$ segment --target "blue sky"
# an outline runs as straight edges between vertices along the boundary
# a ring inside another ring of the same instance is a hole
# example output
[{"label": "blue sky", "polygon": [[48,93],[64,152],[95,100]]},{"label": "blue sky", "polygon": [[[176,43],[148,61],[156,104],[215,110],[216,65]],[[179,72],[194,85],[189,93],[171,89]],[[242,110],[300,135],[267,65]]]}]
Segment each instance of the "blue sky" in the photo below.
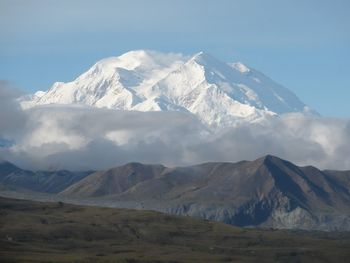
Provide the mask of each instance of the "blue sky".
[{"label": "blue sky", "polygon": [[225,61],[241,61],[261,71],[293,91],[307,104],[325,116],[350,117],[350,1],[344,0],[219,0],[215,1],[195,0],[113,1],[36,1],[0,0],[0,79],[5,79],[27,92],[47,89],[56,81],[67,81],[72,80],[101,58],[118,55],[133,49],[151,49],[161,51],[170,51],[191,54],[203,50]]}]

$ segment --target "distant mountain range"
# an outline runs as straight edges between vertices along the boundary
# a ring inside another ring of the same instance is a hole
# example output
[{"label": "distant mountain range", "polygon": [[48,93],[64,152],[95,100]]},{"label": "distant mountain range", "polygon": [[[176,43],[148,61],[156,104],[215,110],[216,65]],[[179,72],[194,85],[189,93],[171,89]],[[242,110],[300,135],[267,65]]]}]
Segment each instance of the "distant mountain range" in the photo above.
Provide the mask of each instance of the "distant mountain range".
[{"label": "distant mountain range", "polygon": [[34,171],[24,170],[8,162],[2,162],[0,165],[0,189],[5,190],[9,190],[23,192],[34,192],[57,193],[62,191],[69,186],[82,179],[88,175],[92,173],[92,171],[82,172],[74,172],[65,170],[55,171]]},{"label": "distant mountain range", "polygon": [[72,82],[65,83],[57,82],[46,92],[39,91],[33,95],[22,99],[21,105],[25,108],[48,104],[75,104],[123,110],[148,111],[180,111],[193,114],[206,124],[213,127],[220,127],[231,126],[243,121],[254,122],[273,115],[291,112],[310,112],[310,109],[289,90],[278,84],[260,72],[249,67],[240,62],[232,63],[223,62],[206,53],[201,52],[191,57],[185,57],[181,55],[171,53],[167,54],[151,51],[138,50],[128,52],[118,57],[113,57],[101,60]]},{"label": "distant mountain range", "polygon": [[32,198],[35,199],[35,192],[56,193],[55,199],[74,200],[75,204],[88,200],[93,205],[156,210],[172,214],[185,215],[219,221],[239,226],[254,226],[280,228],[313,229],[326,230],[350,230],[350,171],[323,171],[311,166],[299,167],[289,162],[273,156],[266,156],[254,161],[243,161],[236,163],[206,163],[194,166],[169,168],[161,165],[149,165],[137,163],[131,163],[104,171],[90,172],[70,172],[66,171],[48,172],[33,172],[23,170],[9,163],[1,163],[0,168],[0,183],[3,190],[10,190],[19,192],[32,191]]}]

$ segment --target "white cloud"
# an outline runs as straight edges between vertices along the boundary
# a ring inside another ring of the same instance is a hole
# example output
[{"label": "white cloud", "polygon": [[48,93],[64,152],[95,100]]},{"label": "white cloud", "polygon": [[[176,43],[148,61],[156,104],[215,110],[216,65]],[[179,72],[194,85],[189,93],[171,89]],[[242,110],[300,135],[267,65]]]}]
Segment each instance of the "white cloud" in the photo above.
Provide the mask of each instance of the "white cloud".
[{"label": "white cloud", "polygon": [[134,161],[149,163],[162,163],[168,165],[185,165],[209,161],[239,161],[245,159],[251,160],[267,154],[273,154],[301,165],[314,165],[321,168],[336,169],[350,169],[350,120],[305,116],[301,114],[289,114],[278,117],[273,117],[260,124],[244,124],[220,131],[211,132],[190,114],[175,112],[137,112],[66,106],[45,106],[22,111],[14,101],[14,96],[4,85],[0,85],[0,138],[12,139],[16,142],[13,146],[0,148],[0,158],[6,159],[26,168],[37,169],[103,169]]},{"label": "white cloud", "polygon": [[24,125],[26,120],[25,115],[16,101],[16,97],[20,96],[20,92],[13,87],[8,83],[4,81],[0,80],[0,139],[16,138],[17,134],[20,132]]}]

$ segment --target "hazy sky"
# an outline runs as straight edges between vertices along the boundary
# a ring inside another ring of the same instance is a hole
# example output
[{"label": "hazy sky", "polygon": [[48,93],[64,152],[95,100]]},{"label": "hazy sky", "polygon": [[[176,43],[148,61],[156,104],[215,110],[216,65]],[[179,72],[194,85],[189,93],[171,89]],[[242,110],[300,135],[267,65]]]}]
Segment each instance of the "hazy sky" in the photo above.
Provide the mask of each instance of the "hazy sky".
[{"label": "hazy sky", "polygon": [[180,0],[138,1],[134,0],[118,1],[58,1],[0,0],[0,78],[10,81],[27,92],[47,89],[56,81],[67,81],[72,80],[98,60],[105,57],[119,55],[131,49],[148,49],[178,52],[190,54],[203,50],[225,61],[241,61],[261,71],[293,91],[306,103],[325,116],[350,117],[350,0],[222,0],[210,1],[198,0],[186,1]]}]

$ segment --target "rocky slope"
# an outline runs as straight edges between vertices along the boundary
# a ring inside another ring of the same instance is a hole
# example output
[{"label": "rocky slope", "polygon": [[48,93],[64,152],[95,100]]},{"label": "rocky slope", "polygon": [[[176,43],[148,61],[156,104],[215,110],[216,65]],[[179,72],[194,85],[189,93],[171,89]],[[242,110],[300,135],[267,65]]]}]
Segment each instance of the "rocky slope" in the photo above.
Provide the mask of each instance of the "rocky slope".
[{"label": "rocky slope", "polygon": [[0,164],[0,195],[42,200],[63,200],[74,203],[102,206],[157,210],[168,213],[225,222],[234,225],[247,227],[252,226],[299,229],[338,230],[350,230],[350,171],[323,171],[311,166],[299,167],[289,162],[273,156],[266,156],[254,161],[243,161],[236,163],[206,163],[194,166],[169,168],[162,165],[149,165],[137,163],[131,163],[104,171],[91,172],[71,172],[67,171],[47,172],[35,172],[23,170],[12,164],[5,162]]},{"label": "rocky slope", "polygon": [[299,167],[287,161],[271,156],[267,156],[251,162],[245,161],[237,163],[209,163],[188,167],[167,168],[162,166],[143,165],[134,163],[102,172],[95,173],[66,188],[60,195],[65,196],[84,198],[94,198],[98,204],[157,210],[174,214],[185,215],[219,221],[240,226],[259,226],[281,228],[321,229],[325,230],[344,229],[350,230],[350,195],[349,172],[343,172],[321,171],[314,167]]}]

